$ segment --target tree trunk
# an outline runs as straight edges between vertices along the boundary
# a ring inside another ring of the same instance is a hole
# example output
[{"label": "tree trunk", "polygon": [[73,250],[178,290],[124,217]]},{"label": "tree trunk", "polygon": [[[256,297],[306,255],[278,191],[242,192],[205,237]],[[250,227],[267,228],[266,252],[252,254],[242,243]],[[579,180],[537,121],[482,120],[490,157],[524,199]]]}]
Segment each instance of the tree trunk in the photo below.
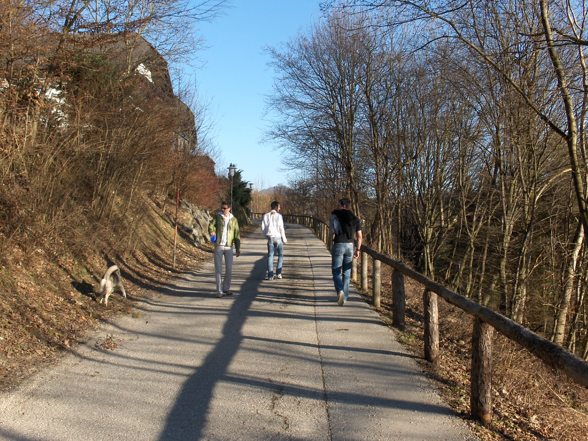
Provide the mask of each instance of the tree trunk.
[{"label": "tree trunk", "polygon": [[576,229],[574,240],[574,248],[566,269],[566,277],[561,301],[557,312],[552,340],[556,343],[561,345],[563,343],[569,308],[573,292],[577,265],[580,254],[584,241],[584,231],[583,224],[579,223]]}]

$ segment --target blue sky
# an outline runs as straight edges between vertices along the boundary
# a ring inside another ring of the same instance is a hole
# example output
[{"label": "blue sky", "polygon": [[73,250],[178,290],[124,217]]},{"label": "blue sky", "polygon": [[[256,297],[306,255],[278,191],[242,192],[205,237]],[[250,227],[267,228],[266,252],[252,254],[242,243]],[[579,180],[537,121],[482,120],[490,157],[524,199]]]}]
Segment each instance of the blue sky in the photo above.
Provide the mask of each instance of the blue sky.
[{"label": "blue sky", "polygon": [[222,14],[209,23],[200,23],[199,34],[204,40],[205,47],[197,53],[197,65],[189,74],[197,83],[199,100],[207,106],[206,117],[213,126],[210,135],[218,153],[217,171],[224,171],[232,161],[242,172],[243,179],[253,182],[255,190],[288,183],[289,174],[281,160],[282,155],[275,142],[263,140],[268,129],[271,116],[267,114],[267,97],[272,91],[274,73],[269,65],[270,57],[264,49],[268,46],[280,48],[301,33],[307,33],[320,18],[319,0],[231,0]]}]

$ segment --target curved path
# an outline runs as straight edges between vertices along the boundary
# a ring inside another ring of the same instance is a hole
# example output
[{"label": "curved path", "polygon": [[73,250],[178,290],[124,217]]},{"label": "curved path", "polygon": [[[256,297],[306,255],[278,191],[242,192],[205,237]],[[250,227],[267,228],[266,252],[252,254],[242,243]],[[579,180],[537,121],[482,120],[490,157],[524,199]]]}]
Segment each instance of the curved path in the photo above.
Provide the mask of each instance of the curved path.
[{"label": "curved path", "polygon": [[324,245],[305,228],[288,224],[284,280],[264,281],[266,244],[260,232],[244,238],[241,257],[235,260],[233,287],[240,295],[216,299],[211,262],[194,273],[185,274],[151,300],[137,302],[137,312],[100,329],[95,339],[108,338],[118,346],[113,350],[98,349],[93,340],[52,368],[43,372],[14,394],[0,397],[0,440],[399,440],[475,440],[465,425],[438,397],[410,354],[395,341],[393,333],[354,292],[345,307],[337,306],[330,276],[330,256]]}]

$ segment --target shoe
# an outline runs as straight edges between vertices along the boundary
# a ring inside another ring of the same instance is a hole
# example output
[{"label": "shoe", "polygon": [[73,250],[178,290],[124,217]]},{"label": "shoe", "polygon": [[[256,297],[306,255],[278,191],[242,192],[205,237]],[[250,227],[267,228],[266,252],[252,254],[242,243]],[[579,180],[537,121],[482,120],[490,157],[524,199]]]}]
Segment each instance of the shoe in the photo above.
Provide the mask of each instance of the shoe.
[{"label": "shoe", "polygon": [[266,276],[265,280],[273,280],[274,278],[274,276],[268,276],[270,275]]},{"label": "shoe", "polygon": [[275,278],[280,279],[282,279],[282,274],[277,274],[275,277]]},{"label": "shoe", "polygon": [[225,290],[223,293],[224,295],[231,296],[235,293],[234,292],[230,290]]},{"label": "shoe", "polygon": [[340,306],[344,305],[345,302],[344,293],[343,291],[339,291],[338,294],[337,304]]},{"label": "shoe", "polygon": [[222,298],[224,295],[224,293],[222,292],[218,292],[217,295],[218,298]]}]

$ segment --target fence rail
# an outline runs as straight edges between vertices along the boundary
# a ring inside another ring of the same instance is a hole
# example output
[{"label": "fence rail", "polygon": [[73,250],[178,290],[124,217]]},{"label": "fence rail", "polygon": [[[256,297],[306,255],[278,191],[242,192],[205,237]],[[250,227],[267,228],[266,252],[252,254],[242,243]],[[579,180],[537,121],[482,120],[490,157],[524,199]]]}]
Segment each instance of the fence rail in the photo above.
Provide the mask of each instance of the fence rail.
[{"label": "fence rail", "polygon": [[[437,364],[439,352],[438,296],[467,313],[473,317],[470,404],[471,416],[487,424],[492,420],[491,382],[492,368],[492,338],[494,329],[526,349],[549,365],[563,372],[584,387],[588,387],[588,363],[556,344],[501,314],[494,311],[446,288],[400,262],[363,245],[361,250],[360,286],[363,292],[368,292],[368,255],[372,261],[372,295],[374,306],[380,307],[381,276],[381,263],[392,267],[392,322],[395,327],[403,329],[405,325],[405,292],[404,277],[406,276],[424,285],[423,299],[424,321],[424,359]],[[284,221],[291,223],[296,223],[312,229],[317,237],[330,248],[332,240],[328,225],[314,217],[302,215],[284,215]],[[354,265],[353,278],[357,282],[357,270]],[[260,213],[253,216],[259,218]]]}]

